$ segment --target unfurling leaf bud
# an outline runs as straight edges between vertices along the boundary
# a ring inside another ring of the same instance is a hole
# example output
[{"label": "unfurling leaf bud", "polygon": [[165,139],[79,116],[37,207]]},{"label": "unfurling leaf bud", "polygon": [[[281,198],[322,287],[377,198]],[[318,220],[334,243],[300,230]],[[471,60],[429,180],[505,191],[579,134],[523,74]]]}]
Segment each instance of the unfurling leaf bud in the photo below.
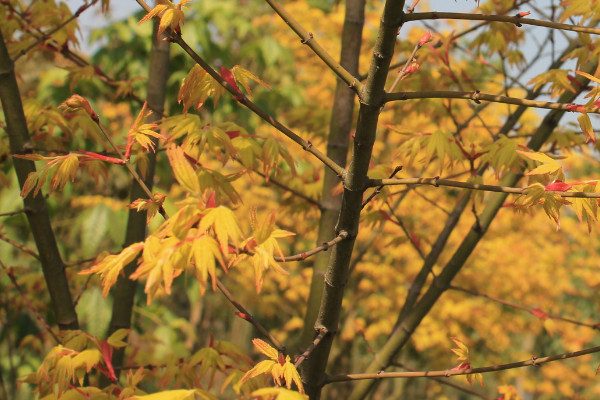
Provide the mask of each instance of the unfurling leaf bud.
[{"label": "unfurling leaf bud", "polygon": [[79,95],[74,94],[61,104],[58,108],[63,108],[70,112],[81,110],[88,114],[94,121],[98,122],[99,118],[92,108],[90,104],[86,99]]}]

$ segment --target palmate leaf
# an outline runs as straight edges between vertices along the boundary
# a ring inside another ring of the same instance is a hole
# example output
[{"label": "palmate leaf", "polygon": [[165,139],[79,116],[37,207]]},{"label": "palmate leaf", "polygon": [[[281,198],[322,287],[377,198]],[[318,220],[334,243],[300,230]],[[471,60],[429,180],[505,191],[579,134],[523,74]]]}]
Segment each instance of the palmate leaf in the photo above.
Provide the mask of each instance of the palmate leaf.
[{"label": "palmate leaf", "polygon": [[25,198],[33,189],[33,196],[37,195],[46,181],[51,172],[54,170],[50,184],[52,190],[62,190],[69,180],[74,181],[77,170],[79,166],[79,159],[77,154],[69,154],[61,156],[47,157],[35,154],[28,155],[14,155],[14,157],[35,161],[47,161],[38,171],[29,173],[20,195]]},{"label": "palmate leaf", "polygon": [[301,378],[294,364],[292,364],[289,355],[284,358],[282,354],[277,350],[262,340],[254,338],[252,341],[259,351],[271,359],[265,360],[258,363],[243,376],[239,383],[243,383],[250,379],[263,374],[271,374],[276,384],[281,387],[282,379],[285,383],[287,388],[290,389],[292,383],[295,383],[300,393],[304,393],[304,389],[302,383]]},{"label": "palmate leaf", "polygon": [[549,174],[555,177],[556,180],[564,181],[564,174],[562,170],[562,165],[554,159],[542,153],[536,152],[527,152],[518,150],[515,152],[526,158],[543,163],[543,164],[526,173],[526,175],[538,175]]},{"label": "palmate leaf", "polygon": [[491,143],[483,149],[484,153],[482,157],[482,162],[487,162],[492,166],[497,177],[501,176],[505,173],[519,166],[521,162],[516,152],[518,145],[517,141],[511,139],[504,135],[500,135],[499,139]]},{"label": "palmate leaf", "polygon": [[190,0],[181,0],[176,7],[171,1],[165,0],[158,0],[156,6],[145,16],[138,22],[141,23],[146,21],[156,16],[160,17],[158,33],[157,37],[160,39],[161,34],[171,25],[171,32],[176,31],[180,31],[180,25],[185,24],[185,17],[182,8],[189,8],[184,6],[192,1]]},{"label": "palmate leaf", "polygon": [[304,394],[294,391],[289,390],[284,388],[262,388],[252,392],[251,395],[253,397],[258,397],[265,400],[308,400],[308,396]]},{"label": "palmate leaf", "polygon": [[585,142],[587,143],[591,142],[595,143],[596,142],[596,138],[594,132],[591,122],[591,121],[587,113],[582,113],[577,119],[579,123],[581,129],[586,139]]},{"label": "palmate leaf", "polygon": [[188,390],[181,389],[177,390],[173,390],[165,391],[148,395],[135,395],[126,400],[194,400],[199,398],[206,400],[218,400],[218,398],[206,391],[200,389],[196,389]]},{"label": "palmate leaf", "polygon": [[155,144],[151,138],[161,139],[165,140],[166,138],[156,131],[159,127],[158,123],[144,124],[145,119],[152,114],[152,111],[147,111],[147,102],[144,102],[143,106],[127,134],[127,139],[126,158],[128,159],[131,152],[131,149],[134,143],[138,143],[145,151],[155,151]]},{"label": "palmate leaf", "polygon": [[249,81],[253,81],[257,83],[270,90],[272,89],[263,81],[249,71],[238,65],[237,65],[230,69],[237,82],[239,82],[249,95],[252,96],[251,90],[249,86]]},{"label": "palmate leaf", "polygon": [[131,209],[136,209],[138,212],[146,210],[147,212],[147,225],[151,220],[161,208],[167,196],[163,194],[159,193],[154,193],[152,199],[137,199],[127,206]]},{"label": "palmate leaf", "polygon": [[226,268],[217,241],[208,235],[203,235],[191,242],[191,250],[189,254],[189,259],[194,262],[193,269],[194,274],[198,280],[201,294],[204,294],[206,289],[206,285],[209,275],[211,279],[213,292],[216,288],[216,264],[215,259],[224,269]]},{"label": "palmate leaf", "polygon": [[207,231],[212,230],[215,234],[219,243],[221,251],[225,254],[227,254],[230,241],[237,247],[241,239],[242,233],[235,215],[231,209],[223,206],[221,206],[214,208],[210,208],[206,213],[200,222],[199,227],[200,231]]},{"label": "palmate leaf", "polygon": [[201,108],[209,97],[214,96],[214,104],[216,105],[221,95],[227,91],[213,77],[196,64],[182,81],[178,95],[178,103],[183,103],[183,114],[186,115],[190,107],[194,107],[197,110]]},{"label": "palmate leaf", "polygon": [[560,208],[564,205],[572,203],[559,195],[555,193],[547,191],[545,187],[539,183],[534,183],[525,189],[523,196],[519,197],[515,203],[515,207],[529,207],[540,204],[542,205],[544,210],[548,216],[555,221],[558,230],[560,227]]},{"label": "palmate leaf", "polygon": [[198,194],[201,193],[200,183],[197,175],[194,169],[188,160],[186,159],[184,151],[180,147],[175,144],[171,144],[167,149],[167,154],[176,179],[184,188],[190,192]]},{"label": "palmate leaf", "polygon": [[136,258],[139,253],[144,247],[144,243],[138,242],[127,247],[118,254],[114,255],[110,255],[106,257],[98,263],[87,269],[80,271],[79,274],[86,275],[96,273],[103,277],[102,283],[103,289],[103,296],[106,297],[110,289],[115,283],[122,269]]},{"label": "palmate leaf", "polygon": [[532,79],[528,84],[535,84],[533,91],[550,82],[550,90],[552,98],[559,96],[567,90],[574,93],[577,90],[573,87],[569,78],[569,70],[551,69],[538,75]]},{"label": "palmate leaf", "polygon": [[[585,219],[588,227],[588,231],[591,232],[593,223],[597,223],[598,221],[597,217],[598,213],[598,204],[597,199],[589,198],[570,198],[573,208],[579,221],[581,222]],[[584,186],[580,190],[584,192],[596,192],[600,190],[600,180],[594,184],[585,183]],[[580,189],[580,186],[576,187]]]}]

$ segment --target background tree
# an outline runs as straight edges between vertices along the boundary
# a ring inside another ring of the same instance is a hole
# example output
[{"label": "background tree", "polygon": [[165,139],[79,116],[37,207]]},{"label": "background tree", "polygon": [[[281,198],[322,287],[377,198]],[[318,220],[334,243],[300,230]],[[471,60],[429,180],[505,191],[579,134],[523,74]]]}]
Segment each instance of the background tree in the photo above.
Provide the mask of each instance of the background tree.
[{"label": "background tree", "polygon": [[[109,1],[87,1],[74,13],[53,1],[1,2],[0,95],[3,110],[2,229],[2,339],[1,384],[4,397],[77,398],[231,398],[240,397],[317,398],[366,398],[469,396],[492,398],[596,396],[595,366],[584,358],[594,352],[596,270],[589,262],[597,253],[592,228],[597,219],[596,141],[592,121],[598,110],[597,20],[599,11],[587,0],[545,4],[496,0],[478,4],[473,13],[426,12],[435,4],[352,0],[330,3],[225,0],[147,4],[140,0],[140,14],[94,33],[105,45],[88,60],[74,52],[78,16],[97,5],[108,12]],[[485,378],[486,386],[472,388],[448,376],[465,375],[469,384]],[[573,123],[561,120],[566,112],[574,113]]]}]

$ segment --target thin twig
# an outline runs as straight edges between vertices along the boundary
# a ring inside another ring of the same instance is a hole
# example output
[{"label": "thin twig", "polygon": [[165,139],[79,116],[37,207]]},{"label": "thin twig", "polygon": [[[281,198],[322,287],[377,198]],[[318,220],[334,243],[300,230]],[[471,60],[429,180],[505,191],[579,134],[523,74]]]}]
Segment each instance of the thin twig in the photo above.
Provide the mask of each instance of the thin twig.
[{"label": "thin twig", "polygon": [[402,220],[395,214],[394,210],[387,200],[385,203],[391,215],[395,219],[391,221],[400,227],[411,244],[412,246],[417,252],[422,260],[424,260],[425,256],[411,234],[405,226]]},{"label": "thin twig", "polygon": [[412,21],[434,19],[449,19],[470,20],[494,22],[506,22],[516,24],[517,26],[526,25],[540,26],[565,31],[570,31],[600,35],[600,29],[575,25],[561,23],[550,21],[544,21],[516,16],[477,14],[463,13],[441,12],[421,12],[417,13],[406,14],[404,18],[405,22]]},{"label": "thin twig", "polygon": [[295,196],[300,198],[313,205],[319,208],[323,207],[320,202],[313,198],[290,187],[282,183],[276,179],[269,177],[267,180],[267,176],[261,172],[253,169],[253,172],[264,178],[267,184],[271,183],[276,186],[277,186],[289,192]]},{"label": "thin twig", "polygon": [[404,76],[406,76],[408,68],[414,60],[416,60],[415,56],[418,51],[425,43],[421,43],[421,41],[419,41],[415,46],[410,57],[406,60],[406,62],[404,66],[399,72],[390,88],[389,88],[388,92],[393,92],[400,81]]},{"label": "thin twig", "polygon": [[537,366],[554,361],[574,358],[589,354],[600,352],[600,345],[582,350],[544,357],[539,357],[533,356],[531,359],[523,361],[476,368],[472,368],[461,370],[447,370],[427,371],[405,372],[388,372],[368,373],[348,374],[336,375],[327,377],[322,385],[324,385],[336,382],[340,382],[371,379],[400,378],[437,377],[446,377],[464,375],[470,375],[480,373],[486,373],[512,369],[521,368],[527,366]]},{"label": "thin twig", "polygon": [[[306,151],[312,154],[325,165],[334,171],[341,180],[345,179],[346,170],[325,154],[313,146],[311,142],[306,140],[292,131],[249,99],[249,98],[231,85],[204,60],[198,53],[193,50],[181,36],[181,34],[175,32],[171,34],[171,40],[176,43],[201,67],[235,98],[238,102],[246,107],[278,130],[299,145]],[[142,0],[136,0],[148,13],[153,9]]]},{"label": "thin twig", "polygon": [[[120,159],[121,159],[133,178],[140,186],[147,195],[149,199],[153,200],[153,195],[152,193],[130,163],[116,145],[110,136],[103,127],[99,120],[100,119],[93,119],[96,123],[105,138],[109,143],[113,149],[118,155]],[[165,220],[168,219],[168,215],[162,206],[159,208],[159,212]]]},{"label": "thin twig", "polygon": [[10,244],[20,250],[30,255],[39,260],[40,260],[40,257],[38,253],[11,239],[5,236],[4,234],[0,233],[0,240],[4,241]]},{"label": "thin twig", "polygon": [[51,328],[46,321],[41,315],[35,306],[31,302],[27,296],[25,292],[20,286],[17,281],[12,268],[8,268],[0,259],[0,266],[6,273],[16,289],[20,294],[30,310],[35,316],[44,328],[53,338],[57,344],[60,344],[61,342],[57,335]]},{"label": "thin twig", "polygon": [[216,284],[218,288],[234,307],[238,309],[239,313],[236,313],[237,315],[251,323],[258,331],[270,341],[279,352],[285,354],[286,350],[285,346],[274,337],[266,328],[262,326],[259,321],[255,319],[253,315],[248,312],[235,298],[222,282],[216,277]]},{"label": "thin twig", "polygon": [[549,319],[561,321],[575,325],[586,327],[596,330],[600,330],[600,323],[591,324],[559,316],[546,313],[539,309],[539,308],[524,306],[495,297],[489,295],[478,291],[464,288],[449,284],[448,289],[459,291],[475,296],[480,297],[505,305],[509,307],[526,311],[543,319]]},{"label": "thin twig", "polygon": [[561,103],[533,100],[482,93],[478,91],[471,92],[465,91],[418,91],[416,92],[399,92],[387,93],[385,96],[385,102],[396,101],[403,101],[413,99],[453,98],[458,99],[472,100],[476,102],[485,101],[518,105],[545,109],[569,111],[570,112],[581,112],[597,114],[600,113],[600,107],[594,106],[590,107],[583,105],[568,103]]},{"label": "thin twig", "polygon": [[349,72],[318,43],[313,34],[307,31],[294,19],[292,15],[287,12],[283,6],[274,0],[265,0],[281,18],[301,39],[301,43],[306,45],[311,48],[316,55],[337,75],[354,91],[359,95],[363,85],[360,81]]},{"label": "thin twig", "polygon": [[[361,206],[361,210],[376,196],[380,193],[384,186],[385,185],[382,185],[377,188],[368,198],[364,200]],[[402,170],[403,166],[397,166],[390,175],[389,178],[394,178],[395,175]]]},{"label": "thin twig", "polygon": [[[436,178],[415,178],[371,179],[369,186],[374,187],[384,185],[421,185],[442,186],[462,188],[466,189],[508,193],[522,195],[527,193],[528,188],[522,188],[501,186],[455,181],[434,177]],[[546,191],[546,193],[558,195],[562,197],[581,198],[600,198],[600,192],[573,192],[551,191]]]},{"label": "thin twig", "polygon": [[92,2],[88,4],[87,1],[70,17],[65,20],[59,25],[48,32],[43,33],[34,43],[24,49],[22,49],[14,59],[13,62],[24,55],[39,44],[48,39],[55,33],[62,29],[67,25],[80,16],[85,10],[94,5],[99,1],[97,0],[92,0]]},{"label": "thin twig", "polygon": [[11,212],[1,213],[0,212],[0,217],[4,217],[16,215],[29,212],[28,211],[28,210],[24,208],[25,209],[16,210]]},{"label": "thin twig", "polygon": [[[467,387],[461,386],[442,378],[430,377],[430,379],[441,384],[451,387],[466,393],[480,398],[486,400],[492,400],[492,399],[473,390]],[[391,364],[393,366],[404,369],[408,371],[416,372],[416,370],[408,367],[401,363],[396,362]]]},{"label": "thin twig", "polygon": [[[278,262],[302,261],[322,251],[326,251],[330,248],[348,237],[348,233],[345,231],[341,231],[336,237],[329,241],[308,251],[300,253],[293,255],[281,257],[277,256],[273,256],[273,259]],[[239,252],[245,254],[252,255],[256,254],[253,251],[244,249],[238,249]]]},{"label": "thin twig", "polygon": [[316,337],[302,354],[296,358],[294,366],[298,368],[304,360],[308,358],[312,352],[325,336],[328,332],[325,330],[319,330],[317,337]]}]

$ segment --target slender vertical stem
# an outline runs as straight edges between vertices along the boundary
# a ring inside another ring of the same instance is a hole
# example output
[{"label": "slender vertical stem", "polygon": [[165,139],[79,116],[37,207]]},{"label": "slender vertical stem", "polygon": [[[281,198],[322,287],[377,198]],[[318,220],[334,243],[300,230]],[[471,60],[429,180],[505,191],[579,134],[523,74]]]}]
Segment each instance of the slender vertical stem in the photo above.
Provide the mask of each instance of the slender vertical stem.
[{"label": "slender vertical stem", "polygon": [[[339,165],[345,167],[353,118],[355,92],[343,81],[338,78],[329,129],[327,149],[327,155]],[[346,3],[345,18],[342,36],[340,63],[350,74],[357,75],[364,19],[365,0],[348,0]],[[300,341],[300,347],[305,349],[315,336],[314,325],[317,317],[323,291],[323,278],[329,258],[329,253],[320,253],[315,257],[309,297],[307,303],[307,310],[304,321],[304,327]],[[341,195],[335,195],[331,190],[338,184],[339,179],[335,173],[329,169],[325,169],[321,201],[321,212],[317,242],[322,243],[332,237],[341,205]]]},{"label": "slender vertical stem", "polygon": [[[170,54],[170,45],[168,41],[157,39],[158,22],[154,22],[154,27],[152,48],[150,54],[150,65],[147,89],[147,100],[149,108],[163,113],[165,100]],[[132,312],[137,282],[127,278],[136,269],[137,259],[124,268],[125,276],[118,279],[114,293],[114,299],[111,322],[109,328],[109,334],[121,328],[129,328],[131,324]],[[129,211],[125,243],[125,247],[136,242],[144,241],[146,237],[146,211],[141,212],[134,209]],[[147,188],[152,189],[156,163],[156,154],[151,152],[148,155],[149,160],[147,173],[143,181]],[[147,197],[146,190],[136,179],[132,179],[130,199],[134,200]],[[122,365],[124,352],[117,349],[113,357],[113,365],[118,366]],[[148,122],[155,122],[161,118],[159,114],[155,112],[148,117]]]},{"label": "slender vertical stem", "polygon": [[[37,246],[44,276],[50,295],[54,312],[60,329],[78,329],[78,321],[65,272],[65,265],[59,252],[47,209],[46,200],[41,192],[36,196],[30,195],[23,199],[29,224]],[[30,139],[19,90],[15,76],[14,64],[10,58],[1,31],[0,33],[0,98],[6,121],[6,125],[12,154],[22,154]],[[32,161],[13,157],[13,163],[21,189],[29,174],[35,171],[35,165]]]},{"label": "slender vertical stem", "polygon": [[404,1],[389,1],[385,4],[377,39],[366,84],[360,94],[361,101],[352,155],[344,184],[344,191],[336,231],[344,230],[349,232],[349,237],[340,243],[333,249],[325,275],[325,282],[322,300],[315,328],[319,332],[325,331],[326,335],[305,363],[303,379],[305,389],[311,400],[319,399],[328,358],[338,325],[344,291],[348,277],[348,271],[355,240],[358,233],[359,218],[362,206],[363,196],[367,181],[367,173],[372,154],[378,120],[384,99],[384,88],[391,60],[393,56],[398,30],[402,24]]}]

